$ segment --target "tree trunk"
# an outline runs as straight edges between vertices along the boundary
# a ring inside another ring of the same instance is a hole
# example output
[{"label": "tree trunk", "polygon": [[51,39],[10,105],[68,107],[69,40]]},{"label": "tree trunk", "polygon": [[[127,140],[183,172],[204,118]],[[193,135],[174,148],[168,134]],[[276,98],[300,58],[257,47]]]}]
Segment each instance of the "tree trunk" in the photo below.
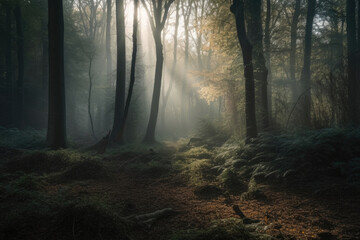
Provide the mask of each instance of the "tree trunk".
[{"label": "tree trunk", "polygon": [[302,88],[301,89],[303,94],[300,107],[301,107],[301,114],[302,124],[306,127],[311,127],[311,112],[310,114],[311,108],[311,72],[310,68],[311,64],[311,60],[312,38],[313,20],[315,15],[316,0],[308,0],[307,18],[306,21],[305,33],[304,62],[300,80]]},{"label": "tree trunk", "polygon": [[356,43],[357,45],[356,38],[356,29],[355,6],[356,8],[355,0],[346,0],[346,12],[347,34],[347,45],[348,53],[347,51],[348,59],[348,76],[349,98],[349,106],[350,104],[349,113],[350,123],[355,125],[359,123],[358,109],[357,102],[358,102],[357,97],[358,92],[356,70]]},{"label": "tree trunk", "polygon": [[178,37],[178,30],[180,15],[179,13],[180,1],[178,1],[176,7],[175,27],[174,33],[174,37],[173,56],[173,62],[171,70],[171,77],[170,81],[169,86],[165,94],[163,105],[163,109],[162,111],[163,117],[162,115],[164,126],[164,130],[166,127],[165,122],[165,118],[166,108],[170,94],[172,90],[173,84],[175,80],[176,76],[177,53]]},{"label": "tree trunk", "polygon": [[261,5],[262,0],[247,0],[246,4],[249,11],[249,20],[247,24],[248,28],[248,36],[249,40],[253,47],[252,51],[254,66],[254,73],[255,83],[258,83],[259,87],[260,119],[260,125],[262,130],[267,130],[269,127],[268,100],[267,91],[268,93],[267,84],[267,79],[268,71],[266,67],[263,49],[263,32],[262,28]]},{"label": "tree trunk", "polygon": [[49,54],[49,101],[48,120],[47,143],[52,148],[66,148],[66,118],[65,95],[64,66],[64,31],[63,8],[62,0],[48,0],[48,18]]},{"label": "tree trunk", "polygon": [[234,1],[230,9],[233,14],[235,15],[237,34],[241,47],[243,55],[244,68],[245,84],[245,103],[246,125],[246,137],[248,142],[252,138],[257,138],[257,129],[255,111],[255,92],[254,79],[252,57],[252,46],[247,37],[246,32],[245,26],[244,7],[244,0],[234,0]]},{"label": "tree trunk", "polygon": [[268,92],[268,106],[269,120],[271,123],[272,119],[272,81],[271,60],[271,52],[270,54],[271,48],[270,30],[271,12],[271,2],[272,1],[268,0],[265,2],[267,3],[266,12],[265,33],[264,39],[265,47],[265,53],[266,63],[268,71],[268,78],[267,76],[268,84],[268,88],[267,86]]},{"label": "tree trunk", "polygon": [[294,13],[291,26],[291,30],[290,51],[290,74],[292,90],[292,101],[294,104],[297,100],[299,95],[298,91],[298,87],[296,79],[296,72],[295,68],[296,62],[296,50],[297,32],[300,13],[300,8],[301,0],[296,0],[295,4]]},{"label": "tree trunk", "polygon": [[107,77],[109,84],[111,80],[112,63],[111,50],[111,33],[110,35],[111,27],[111,18],[112,4],[111,0],[108,0],[106,1],[107,5],[107,13],[106,32],[106,52],[107,70]]},{"label": "tree trunk", "polygon": [[6,49],[5,55],[6,73],[6,102],[7,100],[6,109],[7,107],[6,113],[8,116],[6,123],[10,125],[13,121],[12,122],[13,114],[11,105],[12,103],[12,88],[13,84],[12,69],[12,31],[11,8],[10,4],[6,4],[8,5],[5,5],[6,11],[6,45],[5,49]]},{"label": "tree trunk", "polygon": [[146,132],[144,139],[144,142],[151,143],[155,142],[155,132],[158,114],[159,108],[159,103],[161,87],[162,74],[163,64],[163,47],[161,41],[161,30],[156,29],[157,32],[154,33],[154,37],[156,48],[156,63],[155,76],[153,93],[150,116]]},{"label": "tree trunk", "polygon": [[89,66],[88,71],[89,83],[88,100],[88,113],[90,122],[90,126],[93,138],[96,139],[96,137],[94,129],[93,119],[91,111],[91,107],[92,89],[93,85],[92,76],[92,68],[93,56],[90,56],[89,59]]},{"label": "tree trunk", "polygon": [[43,97],[42,102],[42,110],[44,121],[44,126],[46,126],[46,119],[48,104],[48,93],[49,73],[49,55],[48,50],[49,52],[49,46],[47,34],[47,23],[45,15],[41,22],[42,32],[42,93]]},{"label": "tree trunk", "polygon": [[23,24],[20,4],[16,4],[14,9],[14,13],[16,22],[17,42],[17,46],[18,68],[18,77],[16,87],[16,97],[17,107],[16,111],[17,113],[16,118],[18,127],[23,128],[24,126],[24,45]]},{"label": "tree trunk", "polygon": [[116,141],[120,131],[121,127],[121,119],[123,118],[125,101],[125,93],[126,71],[126,57],[125,34],[125,30],[124,7],[124,0],[116,0],[116,19],[117,25],[116,23],[117,35],[117,69],[116,88],[115,103],[115,107],[113,127],[111,135],[111,140]]},{"label": "tree trunk", "polygon": [[136,65],[137,49],[137,43],[138,23],[138,10],[139,0],[134,0],[134,8],[133,29],[133,48],[131,64],[130,81],[128,93],[126,101],[124,113],[123,118],[121,124],[121,129],[119,133],[118,139],[119,141],[123,141],[123,137],[127,118],[130,106],[133,90],[135,82],[135,69]]}]

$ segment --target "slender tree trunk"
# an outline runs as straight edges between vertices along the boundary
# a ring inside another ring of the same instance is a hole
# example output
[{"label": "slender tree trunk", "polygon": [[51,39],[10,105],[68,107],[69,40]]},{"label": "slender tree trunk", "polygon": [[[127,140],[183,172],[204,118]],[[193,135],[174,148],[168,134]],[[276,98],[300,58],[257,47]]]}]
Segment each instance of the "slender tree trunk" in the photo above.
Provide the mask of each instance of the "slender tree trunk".
[{"label": "slender tree trunk", "polygon": [[272,119],[272,81],[271,60],[271,41],[270,32],[271,12],[271,0],[266,0],[266,16],[264,40],[265,46],[265,53],[266,63],[268,71],[268,78],[267,76],[268,84],[268,88],[267,86],[268,92],[268,106],[269,120],[271,123]]},{"label": "slender tree trunk", "polygon": [[16,4],[14,9],[14,13],[16,22],[17,38],[17,46],[18,68],[18,77],[16,87],[17,114],[17,126],[21,128],[25,127],[24,126],[24,42],[23,27],[23,23],[21,11],[21,8],[19,4]]},{"label": "slender tree trunk", "polygon": [[246,32],[245,26],[244,7],[244,0],[234,0],[234,1],[230,9],[233,14],[235,15],[237,34],[241,47],[243,55],[244,68],[245,84],[245,103],[246,125],[246,137],[248,142],[252,138],[257,138],[257,129],[255,111],[255,93],[254,78],[252,58],[252,46],[247,37]]},{"label": "slender tree trunk", "polygon": [[296,79],[296,72],[295,68],[296,62],[296,48],[297,34],[300,11],[301,0],[296,0],[294,9],[294,13],[291,25],[291,30],[290,51],[290,74],[292,90],[292,102],[294,103],[297,101],[299,93],[298,92],[298,87]]},{"label": "slender tree trunk", "polygon": [[161,87],[162,74],[163,64],[163,47],[161,41],[161,30],[155,30],[158,31],[154,33],[154,36],[156,48],[156,59],[155,80],[152,99],[150,116],[149,120],[148,125],[144,139],[144,142],[151,143],[155,142],[155,131],[159,108],[159,103]]},{"label": "slender tree trunk", "polygon": [[90,125],[92,133],[93,138],[96,139],[96,137],[94,129],[93,119],[91,111],[91,107],[92,89],[93,85],[92,76],[92,68],[93,56],[90,56],[89,59],[89,66],[88,71],[89,83],[88,100],[88,112],[90,123]]},{"label": "slender tree trunk", "polygon": [[189,24],[191,12],[191,6],[192,2],[190,0],[186,10],[183,1],[182,4],[182,11],[184,22],[185,41],[184,54],[184,69],[182,82],[182,86],[181,93],[182,99],[180,108],[181,110],[181,124],[184,129],[185,129],[186,121],[186,117],[185,104],[189,97],[188,93],[187,84],[188,65],[189,57]]},{"label": "slender tree trunk", "polygon": [[254,72],[255,84],[257,83],[259,87],[259,91],[260,117],[260,125],[262,130],[267,130],[269,127],[268,102],[267,91],[267,79],[268,71],[266,67],[263,49],[263,32],[262,28],[261,5],[262,0],[247,0],[246,5],[250,12],[249,16],[249,20],[247,24],[248,28],[248,36],[249,40],[253,47],[252,55],[253,53]]},{"label": "slender tree trunk", "polygon": [[111,80],[112,63],[111,50],[111,33],[110,35],[111,27],[111,21],[112,15],[111,17],[112,5],[112,1],[110,0],[106,0],[107,6],[107,12],[106,31],[106,51],[107,69],[107,77],[109,84]]},{"label": "slender tree trunk", "polygon": [[306,18],[305,37],[304,58],[304,62],[300,80],[302,88],[301,87],[303,96],[301,102],[301,112],[302,124],[307,127],[311,127],[311,112],[310,114],[311,108],[311,68],[310,70],[311,62],[312,36],[313,21],[315,14],[316,0],[308,0],[307,19]]},{"label": "slender tree trunk", "polygon": [[125,129],[127,118],[129,111],[132,95],[135,82],[135,77],[137,50],[137,44],[138,24],[138,10],[139,0],[134,0],[134,8],[133,29],[133,48],[131,64],[130,81],[128,93],[126,101],[124,113],[123,118],[121,124],[121,129],[119,133],[118,140],[118,141],[123,142],[123,137]]},{"label": "slender tree trunk", "polygon": [[10,4],[6,4],[8,5],[5,5],[6,11],[6,49],[5,55],[6,73],[6,89],[7,93],[6,97],[7,103],[7,109],[6,114],[9,116],[6,123],[11,124],[12,122],[13,114],[11,105],[13,100],[12,93],[13,80],[12,73],[12,26],[11,28],[12,23],[11,16],[12,18],[11,12],[11,8]]},{"label": "slender tree trunk", "polygon": [[117,71],[116,88],[115,103],[115,107],[113,127],[111,135],[111,140],[113,141],[117,140],[121,127],[121,119],[123,118],[125,101],[125,93],[126,71],[126,57],[125,34],[125,30],[124,7],[124,0],[116,0],[116,13],[117,45]]},{"label": "slender tree trunk", "polygon": [[63,8],[62,0],[48,0],[48,17],[49,19],[48,24],[49,46],[49,101],[48,120],[47,143],[52,148],[66,148],[66,119],[65,96],[64,66],[64,31]]},{"label": "slender tree trunk", "polygon": [[173,56],[173,61],[171,71],[171,77],[170,81],[169,86],[165,94],[163,105],[162,116],[164,125],[164,129],[166,127],[165,124],[165,116],[166,108],[170,94],[172,90],[174,81],[175,81],[176,75],[177,54],[178,36],[178,30],[180,15],[179,13],[180,1],[178,1],[176,7],[175,27],[174,33],[174,37]]},{"label": "slender tree trunk", "polygon": [[[163,29],[166,22],[169,9],[174,0],[169,0],[165,2],[164,7],[162,0],[155,1],[155,0],[152,1],[153,4],[152,9],[153,13],[153,17],[151,17],[150,11],[147,5],[144,0],[141,0],[149,18],[149,21],[151,26],[156,48],[156,59],[155,74],[153,94],[152,99],[151,106],[151,110],[148,124],[147,128],[143,142],[150,143],[155,143],[155,132],[158,115],[159,109],[159,103],[161,91],[161,87],[163,64],[164,60],[163,51],[163,46],[161,40],[161,33]],[[164,9],[164,15],[162,13]]]},{"label": "slender tree trunk", "polygon": [[347,34],[347,45],[348,53],[347,51],[348,59],[348,76],[349,98],[349,103],[350,105],[349,112],[350,124],[358,124],[359,122],[357,100],[358,94],[357,87],[356,64],[356,29],[355,6],[356,8],[355,0],[346,0],[346,12]]},{"label": "slender tree trunk", "polygon": [[49,54],[48,50],[49,46],[47,34],[47,22],[45,18],[41,20],[42,34],[42,93],[43,97],[42,104],[42,110],[44,118],[45,119],[44,126],[46,126],[46,119],[48,104],[48,93],[49,73]]}]

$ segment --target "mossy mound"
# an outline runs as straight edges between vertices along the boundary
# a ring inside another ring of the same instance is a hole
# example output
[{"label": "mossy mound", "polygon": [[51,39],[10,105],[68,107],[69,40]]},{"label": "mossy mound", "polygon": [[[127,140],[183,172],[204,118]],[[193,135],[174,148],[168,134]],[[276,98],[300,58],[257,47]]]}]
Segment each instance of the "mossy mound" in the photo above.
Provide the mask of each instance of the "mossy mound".
[{"label": "mossy mound", "polygon": [[87,199],[74,198],[70,193],[59,193],[55,195],[49,195],[45,193],[43,178],[31,175],[23,175],[17,179],[0,185],[0,215],[2,216],[0,220],[0,239],[19,240],[52,239],[57,240],[77,239],[81,240],[122,239],[130,239],[127,222],[109,210],[109,206],[103,201]]},{"label": "mossy mound", "polygon": [[43,174],[55,172],[63,170],[70,164],[69,160],[71,159],[67,153],[63,151],[50,151],[48,152],[30,152],[15,158],[8,161],[4,164],[4,168],[9,172],[14,172],[21,171],[27,173]]},{"label": "mossy mound", "polygon": [[99,179],[104,178],[108,176],[107,172],[103,163],[97,160],[91,159],[85,159],[87,160],[83,160],[75,162],[66,169],[66,170],[55,176],[55,179],[61,181],[72,181],[77,180],[79,181],[84,180]]}]

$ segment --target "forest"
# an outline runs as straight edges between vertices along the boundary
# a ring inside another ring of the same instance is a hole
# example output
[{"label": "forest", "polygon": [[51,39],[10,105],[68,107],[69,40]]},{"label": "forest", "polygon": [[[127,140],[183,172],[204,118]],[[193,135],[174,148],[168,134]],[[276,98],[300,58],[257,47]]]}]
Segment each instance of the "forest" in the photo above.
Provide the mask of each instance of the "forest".
[{"label": "forest", "polygon": [[0,239],[13,240],[218,240],[352,240],[360,238],[360,1],[350,0],[0,0]]}]

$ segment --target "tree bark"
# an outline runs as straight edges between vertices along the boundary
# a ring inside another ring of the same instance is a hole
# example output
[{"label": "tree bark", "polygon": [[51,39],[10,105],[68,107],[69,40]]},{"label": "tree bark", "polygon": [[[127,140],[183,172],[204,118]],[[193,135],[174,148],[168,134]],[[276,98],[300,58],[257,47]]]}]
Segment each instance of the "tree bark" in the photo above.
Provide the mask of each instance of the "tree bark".
[{"label": "tree bark", "polygon": [[300,8],[301,0],[296,0],[294,10],[294,14],[292,19],[291,28],[290,32],[291,30],[290,51],[290,72],[292,95],[292,102],[294,103],[297,101],[299,93],[298,92],[298,87],[296,79],[296,72],[295,68],[296,62],[296,50],[297,32],[300,13]]},{"label": "tree bark", "polygon": [[347,34],[347,41],[348,73],[348,77],[349,99],[349,119],[351,124],[356,125],[359,123],[359,116],[357,103],[358,103],[357,95],[358,93],[358,88],[356,72],[356,43],[357,45],[356,38],[356,26],[355,9],[356,7],[355,0],[346,0],[346,12]]},{"label": "tree bark", "polygon": [[[42,99],[42,110],[44,121],[44,126],[46,126],[46,118],[48,106],[48,93],[49,73],[49,48],[48,37],[47,24],[48,26],[47,19],[47,14],[44,14],[44,15],[41,21],[42,37]],[[46,1],[42,1],[44,2],[44,11],[47,7]]]},{"label": "tree bark", "polygon": [[310,127],[311,125],[311,72],[310,68],[311,64],[311,60],[312,38],[313,20],[315,15],[316,4],[316,0],[308,0],[307,18],[306,21],[305,33],[304,62],[300,80],[302,88],[302,93],[304,93],[301,103],[300,108],[301,106],[301,112],[302,124],[306,127]]},{"label": "tree bark", "polygon": [[115,107],[113,127],[111,135],[111,140],[116,141],[120,131],[121,127],[121,119],[123,118],[125,101],[125,93],[126,71],[126,57],[125,34],[125,30],[124,7],[124,0],[116,0],[116,18],[117,40],[117,69],[116,88],[115,103]]},{"label": "tree bark", "polygon": [[245,26],[244,7],[244,0],[234,0],[234,1],[230,9],[233,14],[234,14],[236,22],[237,36],[242,50],[243,56],[244,67],[245,85],[245,103],[246,125],[246,137],[248,142],[252,138],[257,138],[257,128],[255,112],[255,93],[254,78],[252,58],[252,46],[247,37]]},{"label": "tree bark", "polygon": [[171,77],[170,81],[169,86],[165,94],[163,105],[162,116],[163,121],[164,125],[164,129],[166,127],[165,122],[165,116],[166,108],[170,94],[172,90],[174,81],[175,81],[176,75],[177,54],[178,36],[178,29],[180,16],[179,11],[180,6],[180,2],[179,0],[176,4],[176,8],[175,27],[174,33],[173,40],[174,38],[173,55],[173,62],[171,70]]},{"label": "tree bark", "polygon": [[[155,132],[158,115],[159,109],[159,104],[161,89],[162,74],[164,58],[163,55],[163,47],[161,39],[161,33],[164,27],[167,17],[169,9],[174,0],[169,0],[165,2],[164,7],[161,0],[157,0],[157,5],[155,0],[152,1],[153,5],[152,7],[153,13],[153,18],[151,15],[150,11],[145,2],[145,0],[141,0],[149,18],[150,23],[155,43],[156,51],[156,61],[155,74],[153,94],[152,99],[151,106],[151,110],[148,124],[147,128],[143,142],[148,143],[155,143]],[[162,13],[164,9],[164,13]]]},{"label": "tree bark", "polygon": [[11,124],[12,123],[13,115],[11,104],[12,104],[12,89],[13,85],[12,66],[12,20],[11,7],[10,3],[5,5],[6,11],[6,49],[5,55],[6,73],[6,92],[7,90],[6,98],[7,102],[6,109],[7,107],[6,113],[8,116],[6,123]]},{"label": "tree bark", "polygon": [[186,121],[186,117],[185,104],[189,96],[188,97],[187,80],[188,67],[189,55],[189,24],[191,12],[191,6],[192,2],[190,0],[189,2],[189,6],[188,4],[187,9],[185,9],[184,2],[182,2],[182,11],[184,22],[185,41],[184,52],[184,70],[182,82],[182,86],[181,93],[182,99],[180,108],[181,110],[181,124],[184,129],[185,129]]},{"label": "tree bark", "polygon": [[137,43],[138,23],[138,10],[139,0],[134,0],[134,8],[133,29],[133,48],[131,64],[130,81],[128,93],[126,101],[124,113],[123,118],[121,123],[121,127],[118,138],[117,138],[119,142],[124,141],[123,138],[127,118],[130,106],[133,90],[135,82],[135,70],[136,66],[137,48]]},{"label": "tree bark", "polygon": [[17,104],[16,105],[17,109],[16,110],[17,114],[16,115],[17,125],[20,129],[24,127],[24,42],[23,27],[23,23],[20,4],[16,4],[14,9],[14,13],[16,22],[17,42],[17,47],[18,69],[18,77],[16,85],[16,100]]},{"label": "tree bark", "polygon": [[64,30],[63,7],[62,0],[48,0],[48,17],[49,53],[49,101],[48,120],[47,143],[52,148],[66,148],[66,118],[65,95],[64,66]]},{"label": "tree bark", "polygon": [[248,37],[250,42],[253,47],[252,49],[254,72],[255,84],[257,83],[259,87],[260,119],[260,125],[262,130],[267,130],[269,127],[268,100],[267,91],[267,79],[268,71],[266,67],[263,49],[263,32],[262,28],[261,5],[262,0],[247,0],[246,3],[247,8],[249,11],[249,21],[247,22],[248,30]]},{"label": "tree bark", "polygon": [[112,61],[111,52],[111,33],[110,35],[111,27],[111,21],[112,1],[110,0],[106,0],[107,6],[107,13],[106,32],[106,52],[107,70],[107,77],[109,84],[111,80]]},{"label": "tree bark", "polygon": [[265,32],[264,40],[265,46],[265,53],[266,63],[268,71],[268,77],[267,75],[268,84],[267,88],[268,96],[268,104],[269,122],[273,121],[272,120],[272,81],[271,60],[271,52],[270,54],[271,48],[270,25],[271,19],[271,2],[270,0],[266,0],[266,11]]}]

